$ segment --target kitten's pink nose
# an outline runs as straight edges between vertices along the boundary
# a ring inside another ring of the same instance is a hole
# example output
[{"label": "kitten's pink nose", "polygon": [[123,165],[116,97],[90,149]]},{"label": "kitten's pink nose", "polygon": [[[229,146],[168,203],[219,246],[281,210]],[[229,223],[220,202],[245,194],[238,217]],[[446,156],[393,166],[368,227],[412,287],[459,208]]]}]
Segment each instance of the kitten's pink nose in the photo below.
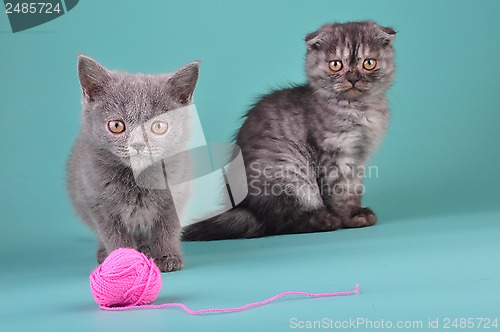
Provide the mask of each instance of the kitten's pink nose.
[{"label": "kitten's pink nose", "polygon": [[132,146],[131,147],[135,149],[137,152],[141,152],[145,148],[145,144],[143,143],[134,143],[130,145]]}]

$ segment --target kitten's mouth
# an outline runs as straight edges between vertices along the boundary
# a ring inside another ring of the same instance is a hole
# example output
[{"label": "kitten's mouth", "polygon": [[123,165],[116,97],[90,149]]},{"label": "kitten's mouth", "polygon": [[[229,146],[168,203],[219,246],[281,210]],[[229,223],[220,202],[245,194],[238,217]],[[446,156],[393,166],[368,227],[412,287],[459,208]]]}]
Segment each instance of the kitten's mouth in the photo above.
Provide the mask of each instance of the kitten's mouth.
[{"label": "kitten's mouth", "polygon": [[139,156],[145,157],[149,156],[149,155],[143,152],[130,152],[129,155],[130,157]]},{"label": "kitten's mouth", "polygon": [[131,167],[133,170],[137,172],[141,172],[155,163],[155,160],[149,155],[148,154],[139,152],[140,153],[134,153],[130,154],[127,158],[122,159],[126,165]]},{"label": "kitten's mouth", "polygon": [[355,87],[351,87],[353,88],[348,89],[343,92],[346,96],[350,98],[355,97],[357,97],[361,95],[363,91]]},{"label": "kitten's mouth", "polygon": [[129,153],[125,155],[120,156],[120,158],[126,165],[130,165],[132,163],[146,163],[151,162],[153,158],[148,154],[147,154],[140,152],[137,152],[133,153]]},{"label": "kitten's mouth", "polygon": [[369,86],[364,82],[362,81],[358,81],[355,85],[348,83],[347,82],[340,87],[340,92],[345,98],[350,99],[355,99],[361,96],[368,90],[369,90]]},{"label": "kitten's mouth", "polygon": [[137,153],[131,153],[129,156],[129,158],[144,160],[152,160],[153,158],[153,156],[147,153],[139,152],[135,152]]}]

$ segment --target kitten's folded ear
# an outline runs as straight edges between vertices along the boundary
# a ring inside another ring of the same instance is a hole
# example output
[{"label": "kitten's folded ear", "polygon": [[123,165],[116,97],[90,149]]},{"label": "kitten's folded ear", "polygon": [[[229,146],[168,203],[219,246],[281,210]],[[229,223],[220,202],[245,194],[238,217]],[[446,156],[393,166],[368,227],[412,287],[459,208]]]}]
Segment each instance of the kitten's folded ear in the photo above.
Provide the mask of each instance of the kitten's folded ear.
[{"label": "kitten's folded ear", "polygon": [[380,37],[386,44],[391,45],[396,35],[396,31],[391,27],[385,27],[377,25],[380,31]]},{"label": "kitten's folded ear", "polygon": [[106,87],[111,79],[108,71],[96,61],[89,57],[81,54],[78,58],[78,73],[79,79],[84,97],[89,101],[94,101],[96,97],[103,94]]},{"label": "kitten's folded ear", "polygon": [[305,38],[306,46],[308,50],[315,50],[319,49],[326,36],[325,29],[325,25],[318,30],[314,32],[307,34]]},{"label": "kitten's folded ear", "polygon": [[177,101],[182,104],[191,104],[194,92],[198,78],[199,72],[199,60],[188,64],[182,67],[173,74],[167,81],[166,91],[169,98],[171,98]]}]

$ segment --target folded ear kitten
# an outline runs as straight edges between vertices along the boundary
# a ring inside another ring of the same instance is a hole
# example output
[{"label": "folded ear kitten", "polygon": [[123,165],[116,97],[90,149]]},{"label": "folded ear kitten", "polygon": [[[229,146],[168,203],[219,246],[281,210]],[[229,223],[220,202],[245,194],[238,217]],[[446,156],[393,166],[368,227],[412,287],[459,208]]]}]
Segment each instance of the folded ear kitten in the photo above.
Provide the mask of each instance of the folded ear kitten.
[{"label": "folded ear kitten", "polygon": [[367,21],[341,24],[328,24],[305,37],[307,52],[306,61],[307,83],[267,94],[247,113],[245,122],[236,137],[236,144],[240,147],[246,167],[248,186],[248,195],[237,207],[223,214],[191,225],[184,229],[183,236],[184,240],[208,240],[258,237],[278,234],[329,231],[344,227],[360,227],[373,225],[377,219],[373,211],[360,205],[363,192],[364,165],[379,145],[389,121],[388,107],[385,94],[391,84],[394,71],[394,52],[392,44],[396,32],[391,28],[383,27],[373,22]]}]

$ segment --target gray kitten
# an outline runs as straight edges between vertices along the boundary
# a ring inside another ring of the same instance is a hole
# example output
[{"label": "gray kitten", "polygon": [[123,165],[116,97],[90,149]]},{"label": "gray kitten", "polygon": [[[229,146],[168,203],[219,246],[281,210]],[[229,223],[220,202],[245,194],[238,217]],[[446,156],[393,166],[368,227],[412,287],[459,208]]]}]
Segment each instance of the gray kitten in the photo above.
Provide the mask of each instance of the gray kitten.
[{"label": "gray kitten", "polygon": [[[145,183],[162,183],[164,173],[155,169],[165,153],[183,149],[188,135],[179,123],[171,120],[172,116],[176,121],[182,118],[182,109],[192,103],[192,98],[198,78],[199,66],[197,62],[191,63],[170,74],[155,75],[131,74],[107,70],[94,60],[86,56],[79,56],[78,61],[78,74],[83,93],[82,103],[83,107],[80,134],[73,149],[67,168],[67,182],[70,196],[77,213],[96,235],[99,243],[97,259],[100,264],[111,251],[120,247],[133,247],[153,258],[162,272],[180,270],[183,264],[180,249],[180,237],[181,229],[178,217],[185,204],[181,202],[174,206],[170,191],[165,187],[140,185],[139,180]],[[181,167],[173,167],[180,173],[187,172]],[[186,174],[180,174],[180,178],[187,178]]]},{"label": "gray kitten", "polygon": [[189,226],[183,231],[183,240],[208,240],[258,237],[278,234],[329,231],[344,227],[360,227],[373,225],[377,219],[373,211],[360,205],[363,192],[364,165],[380,143],[389,121],[388,107],[385,94],[391,84],[395,67],[392,43],[396,32],[392,28],[381,27],[373,21],[339,24],[327,24],[315,32],[308,34],[305,39],[307,49],[306,68],[308,80],[306,84],[276,91],[262,97],[247,114],[244,123],[236,137],[236,143],[241,149],[246,168],[249,193],[245,200],[235,208],[225,213]]}]

